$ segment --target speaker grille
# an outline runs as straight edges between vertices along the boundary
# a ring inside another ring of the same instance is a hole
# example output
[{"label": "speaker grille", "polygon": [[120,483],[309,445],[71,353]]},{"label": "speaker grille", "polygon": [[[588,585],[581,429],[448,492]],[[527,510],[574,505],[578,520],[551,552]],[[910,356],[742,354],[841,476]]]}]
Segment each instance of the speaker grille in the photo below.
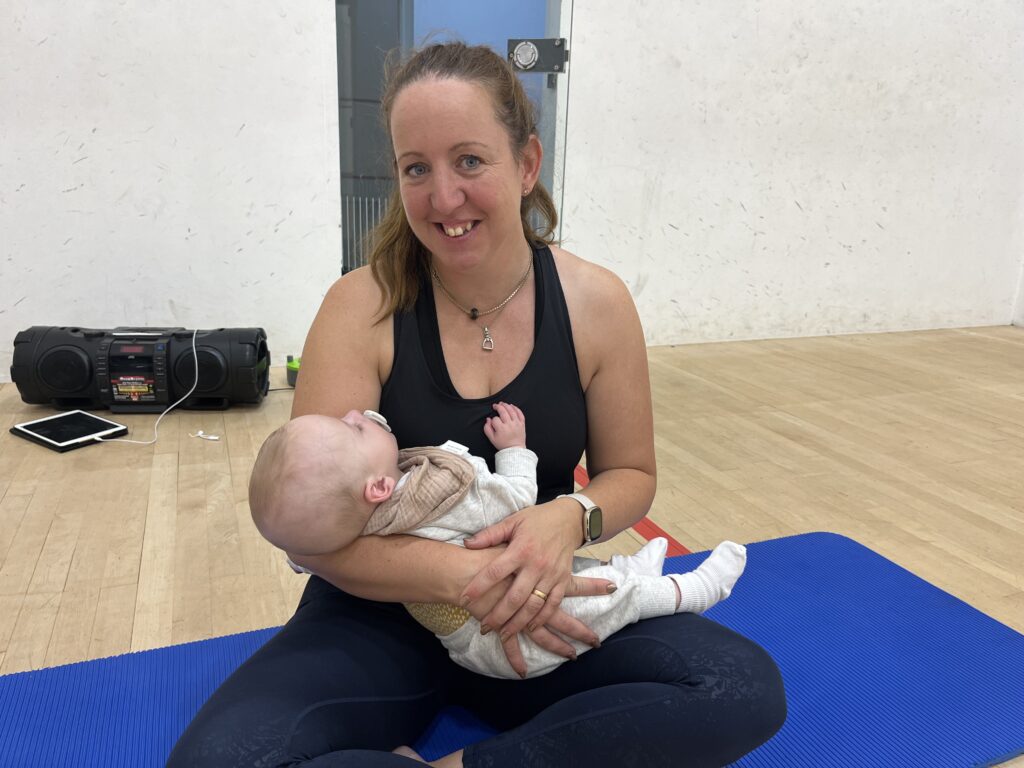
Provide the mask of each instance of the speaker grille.
[{"label": "speaker grille", "polygon": [[79,392],[88,387],[92,381],[92,365],[89,356],[80,348],[68,346],[58,346],[49,350],[42,355],[36,368],[39,378],[43,384],[59,394],[69,394]]},{"label": "speaker grille", "polygon": [[[221,389],[226,381],[228,372],[226,362],[222,354],[214,349],[198,347],[197,354],[199,369],[199,379],[195,394],[209,394]],[[195,368],[192,351],[189,349],[178,357],[175,363],[174,372],[175,381],[184,393],[190,390],[195,380]]]}]

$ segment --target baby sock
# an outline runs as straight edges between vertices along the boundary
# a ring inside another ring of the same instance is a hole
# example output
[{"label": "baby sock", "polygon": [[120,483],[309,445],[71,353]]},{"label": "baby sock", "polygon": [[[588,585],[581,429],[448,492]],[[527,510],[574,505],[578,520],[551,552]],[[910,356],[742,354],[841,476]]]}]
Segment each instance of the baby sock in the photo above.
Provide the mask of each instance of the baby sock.
[{"label": "baby sock", "polygon": [[683,574],[667,574],[678,586],[680,594],[680,601],[676,613],[686,612],[701,613],[729,596],[733,587],[745,568],[746,558],[746,548],[729,540],[719,544],[710,555],[696,570]]},{"label": "baby sock", "polygon": [[629,556],[613,555],[610,560],[609,565],[622,573],[635,573],[639,575],[661,576],[668,543],[664,537],[658,537],[651,540],[637,552]]}]

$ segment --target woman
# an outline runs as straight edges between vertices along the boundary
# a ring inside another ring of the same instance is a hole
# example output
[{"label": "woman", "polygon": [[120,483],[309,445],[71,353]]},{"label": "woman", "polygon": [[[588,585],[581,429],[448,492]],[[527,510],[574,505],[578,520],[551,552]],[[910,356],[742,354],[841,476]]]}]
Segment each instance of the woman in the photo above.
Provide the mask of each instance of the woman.
[{"label": "woman", "polygon": [[[523,670],[516,636],[524,630],[547,649],[574,657],[559,633],[596,645],[594,632],[560,611],[562,597],[600,594],[614,587],[603,581],[570,578],[571,556],[586,538],[584,508],[571,497],[573,469],[585,448],[592,481],[585,494],[603,509],[603,540],[643,518],[656,490],[652,419],[644,338],[630,294],[614,275],[549,244],[555,208],[537,180],[542,157],[529,104],[508,65],[489,49],[452,43],[427,47],[392,75],[382,104],[395,155],[398,189],[376,234],[370,267],[342,277],[327,294],[308,337],[292,414],[320,413],[339,416],[354,408],[380,410],[403,445],[436,444],[452,438],[492,461],[494,452],[482,430],[495,401],[518,404],[530,421],[529,447],[539,454],[540,503],[479,534],[466,549],[412,537],[362,537],[337,555],[294,559],[314,571],[294,618],[212,696],[171,754],[171,765],[412,766],[418,756],[399,745],[412,743],[444,704],[464,705],[504,733],[438,760],[438,766],[725,765],[771,737],[786,715],[779,671],[760,647],[699,616],[685,614],[650,620],[625,628],[594,651],[542,678],[509,682],[476,676],[454,665],[397,601],[462,604],[490,631],[499,632],[513,669]],[[548,223],[539,235],[527,222],[534,210]]]}]

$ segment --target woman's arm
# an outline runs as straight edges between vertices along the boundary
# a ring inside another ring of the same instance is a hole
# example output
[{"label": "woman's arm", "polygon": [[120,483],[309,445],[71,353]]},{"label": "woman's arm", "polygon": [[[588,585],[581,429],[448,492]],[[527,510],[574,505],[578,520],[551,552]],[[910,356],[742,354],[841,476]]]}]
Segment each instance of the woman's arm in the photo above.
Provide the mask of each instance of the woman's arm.
[{"label": "woman's arm", "polygon": [[[613,273],[553,248],[570,315],[581,381],[585,391],[588,425],[587,466],[592,479],[585,492],[604,512],[604,541],[635,523],[647,513],[655,495],[656,477],[652,412],[645,340],[635,307],[627,288]],[[488,625],[501,627],[502,637],[511,637],[526,627],[532,632],[550,621],[564,595],[565,579],[573,551],[583,543],[582,508],[572,499],[557,499],[546,504],[524,510],[475,536],[468,546],[487,547],[506,540],[510,547],[471,582],[463,594],[472,601],[490,590],[496,581],[517,573],[512,587],[485,620]],[[547,601],[535,596],[533,589],[548,593]]]},{"label": "woman's arm", "polygon": [[584,492],[603,509],[604,531],[600,540],[608,540],[646,516],[653,501],[656,488],[656,466],[650,386],[645,337],[633,299],[624,283],[611,272],[562,252],[559,267],[573,276],[563,281],[576,345],[581,378],[586,395],[588,423],[587,468],[591,481]]}]

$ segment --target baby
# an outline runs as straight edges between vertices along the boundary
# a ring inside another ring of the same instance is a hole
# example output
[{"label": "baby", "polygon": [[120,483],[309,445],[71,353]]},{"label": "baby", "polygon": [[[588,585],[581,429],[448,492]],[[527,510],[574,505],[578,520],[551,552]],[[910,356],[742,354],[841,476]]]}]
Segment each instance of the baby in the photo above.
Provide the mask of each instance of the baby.
[{"label": "baby", "polygon": [[[399,450],[385,419],[373,411],[351,411],[341,419],[318,415],[300,416],[271,434],[261,448],[249,485],[249,502],[255,524],[265,538],[291,555],[321,555],[340,550],[360,535],[404,533],[456,544],[537,500],[536,457],[526,446],[525,418],[518,407],[499,402],[483,430],[497,450],[493,474],[483,460],[451,440],[442,446]],[[592,559],[574,558],[574,574],[611,580],[619,587],[611,595],[563,599],[561,608],[590,627],[603,640],[624,626],[641,619],[681,612],[702,612],[728,596],[745,566],[745,547],[725,541],[692,573],[661,575],[668,542],[657,537],[632,556],[613,556],[608,565]],[[479,623],[460,607],[446,605],[406,604],[411,614],[440,639],[455,662],[480,674],[501,678],[517,677],[506,658],[497,633],[481,635]],[[519,635],[528,678],[543,675],[567,660],[535,644],[527,634]],[[590,650],[588,645],[570,639],[578,654]]]}]

